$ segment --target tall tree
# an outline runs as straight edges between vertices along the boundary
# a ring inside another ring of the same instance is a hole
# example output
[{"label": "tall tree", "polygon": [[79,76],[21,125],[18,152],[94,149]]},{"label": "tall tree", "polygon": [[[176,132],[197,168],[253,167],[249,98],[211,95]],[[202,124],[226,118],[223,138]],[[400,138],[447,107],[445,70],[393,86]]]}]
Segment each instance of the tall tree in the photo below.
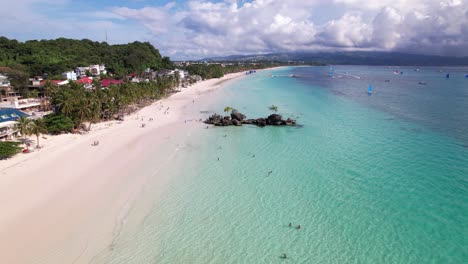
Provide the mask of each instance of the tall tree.
[{"label": "tall tree", "polygon": [[17,127],[23,138],[23,143],[28,149],[28,145],[26,142],[26,136],[30,134],[31,133],[30,128],[30,126],[31,120],[24,116],[21,116],[17,121]]},{"label": "tall tree", "polygon": [[45,123],[43,119],[36,119],[31,121],[29,125],[30,128],[29,129],[32,134],[36,135],[37,141],[36,140],[37,146],[35,147],[39,148],[40,147],[39,142],[39,138],[40,134],[45,133],[47,133],[47,129]]}]

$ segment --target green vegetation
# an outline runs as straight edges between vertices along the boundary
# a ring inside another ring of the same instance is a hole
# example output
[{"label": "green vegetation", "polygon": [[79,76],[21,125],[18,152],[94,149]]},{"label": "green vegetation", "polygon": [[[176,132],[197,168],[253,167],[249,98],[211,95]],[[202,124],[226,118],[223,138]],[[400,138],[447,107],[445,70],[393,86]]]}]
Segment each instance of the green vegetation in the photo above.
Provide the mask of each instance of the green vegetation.
[{"label": "green vegetation", "polygon": [[15,142],[7,141],[5,142],[0,142],[0,160],[2,160],[10,158],[15,155],[21,151],[21,147],[18,146],[22,143],[18,142]]},{"label": "green vegetation", "polygon": [[23,42],[8,39],[4,37],[0,37],[0,65],[12,67],[19,64],[24,66],[23,72],[29,73],[31,75],[41,75],[45,73],[49,74],[49,76],[58,75],[66,71],[74,69],[79,66],[88,66],[92,64],[105,64],[109,72],[123,77],[126,73],[141,72],[147,68],[151,68],[156,70],[166,68],[171,68],[171,63],[169,57],[162,57],[157,49],[147,42],[135,42],[123,45],[110,45],[105,42],[95,42],[87,39],[81,40],[76,40],[61,38],[53,40],[34,40]]},{"label": "green vegetation", "polygon": [[58,134],[72,132],[74,125],[73,121],[68,117],[66,117],[62,114],[57,114],[53,113],[53,114],[46,115],[44,118],[45,126],[49,134],[56,135]]},{"label": "green vegetation", "polygon": [[47,133],[47,130],[43,119],[37,119],[33,120],[26,118],[28,117],[23,116],[18,119],[17,127],[19,131],[23,137],[23,145],[24,143],[28,149],[28,146],[26,142],[26,136],[32,134],[36,135],[37,139],[37,146],[39,149],[39,135],[43,133]]},{"label": "green vegetation", "polygon": [[230,113],[228,112],[232,111],[232,108],[228,106],[227,105],[224,109],[225,114],[226,113]]},{"label": "green vegetation", "polygon": [[275,112],[276,114],[278,110],[278,107],[274,105],[273,105],[269,107],[268,108],[268,109]]},{"label": "green vegetation", "polygon": [[[102,120],[110,120],[129,112],[136,106],[149,104],[155,100],[159,99],[171,92],[175,81],[171,78],[158,79],[158,82],[138,83],[127,83],[115,86],[111,86],[106,89],[100,89],[88,90],[80,85],[73,82],[60,88],[53,86],[47,87],[47,93],[50,97],[50,101],[56,111],[56,115],[46,119],[46,127],[51,128],[55,124],[60,123],[63,125],[68,122],[65,119],[72,121],[75,128],[81,127],[83,123],[89,122],[88,131],[92,124]],[[61,130],[62,126],[58,126],[58,128],[53,130],[59,133],[66,130]],[[69,122],[65,128],[69,129]]]}]

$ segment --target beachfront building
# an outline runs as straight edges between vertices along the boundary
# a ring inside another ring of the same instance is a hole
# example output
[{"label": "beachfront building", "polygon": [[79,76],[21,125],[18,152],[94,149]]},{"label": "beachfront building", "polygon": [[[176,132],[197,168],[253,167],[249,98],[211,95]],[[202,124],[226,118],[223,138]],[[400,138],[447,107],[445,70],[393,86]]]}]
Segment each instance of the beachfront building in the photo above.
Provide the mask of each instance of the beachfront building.
[{"label": "beachfront building", "polygon": [[19,99],[19,97],[13,97],[15,98],[10,98],[10,100],[6,102],[0,102],[0,109],[13,109],[25,111],[29,111],[38,110],[41,105],[41,99],[39,98],[31,98]]},{"label": "beachfront building", "polygon": [[3,140],[7,140],[11,139],[18,134],[18,131],[16,126],[17,122],[18,119],[23,116],[27,116],[28,115],[16,109],[6,108],[4,109],[0,109],[0,139]]},{"label": "beachfront building", "polygon": [[70,71],[62,73],[62,77],[68,80],[76,81],[77,79],[77,73],[73,71]]}]

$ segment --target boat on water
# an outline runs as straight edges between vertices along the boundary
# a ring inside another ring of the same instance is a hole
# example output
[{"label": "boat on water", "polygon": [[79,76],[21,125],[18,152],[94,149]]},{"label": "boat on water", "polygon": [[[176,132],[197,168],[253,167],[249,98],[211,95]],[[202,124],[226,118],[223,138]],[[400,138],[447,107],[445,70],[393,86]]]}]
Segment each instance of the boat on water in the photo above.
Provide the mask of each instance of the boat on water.
[{"label": "boat on water", "polygon": [[373,91],[372,85],[370,84],[369,83],[368,90],[367,91],[368,95],[372,95]]},{"label": "boat on water", "polygon": [[427,83],[423,81],[419,81],[418,84],[422,85],[426,85]]},{"label": "boat on water", "polygon": [[450,78],[450,74],[448,72],[446,75],[447,80],[448,79]]},{"label": "boat on water", "polygon": [[465,77],[466,78],[468,79],[468,74],[466,74]]}]

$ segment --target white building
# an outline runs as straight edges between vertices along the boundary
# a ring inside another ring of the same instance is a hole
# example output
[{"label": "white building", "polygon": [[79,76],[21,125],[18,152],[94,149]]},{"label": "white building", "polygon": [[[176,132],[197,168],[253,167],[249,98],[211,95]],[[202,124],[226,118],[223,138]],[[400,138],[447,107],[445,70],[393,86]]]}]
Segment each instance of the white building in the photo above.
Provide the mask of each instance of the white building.
[{"label": "white building", "polygon": [[6,109],[4,108],[11,109],[24,110],[28,109],[37,108],[41,105],[41,99],[37,98],[33,98],[21,99],[17,98],[12,98],[7,102],[1,102],[0,105],[0,109]]},{"label": "white building", "polygon": [[18,119],[22,116],[27,116],[26,114],[16,109],[0,109],[0,138],[1,140],[8,139],[12,139],[12,137],[18,134],[18,130],[16,126],[17,122]]},{"label": "white building", "polygon": [[79,76],[82,77],[86,76],[87,71],[89,71],[89,67],[78,67],[75,69],[75,73]]},{"label": "white building", "polygon": [[11,86],[11,84],[8,77],[2,74],[0,74],[0,87],[7,87]]},{"label": "white building", "polygon": [[76,81],[77,79],[77,73],[72,71],[70,71],[62,73],[62,77],[66,78],[68,80]]},{"label": "white building", "polygon": [[91,75],[96,76],[103,74],[107,74],[107,71],[104,64],[100,64],[102,65],[90,65],[89,67],[89,71]]}]

